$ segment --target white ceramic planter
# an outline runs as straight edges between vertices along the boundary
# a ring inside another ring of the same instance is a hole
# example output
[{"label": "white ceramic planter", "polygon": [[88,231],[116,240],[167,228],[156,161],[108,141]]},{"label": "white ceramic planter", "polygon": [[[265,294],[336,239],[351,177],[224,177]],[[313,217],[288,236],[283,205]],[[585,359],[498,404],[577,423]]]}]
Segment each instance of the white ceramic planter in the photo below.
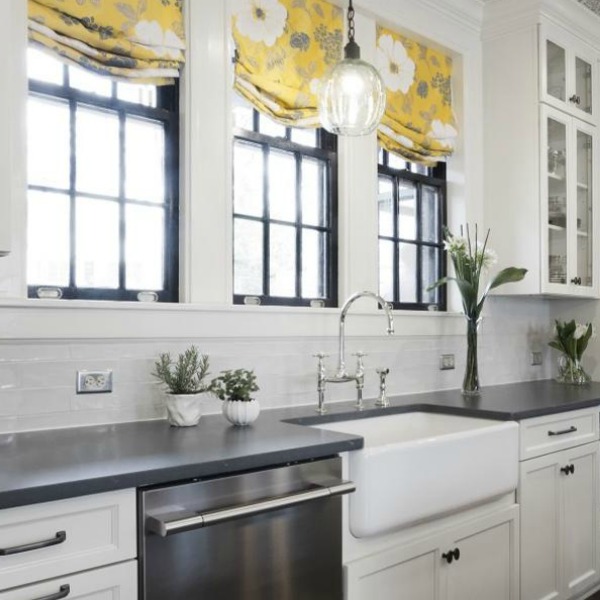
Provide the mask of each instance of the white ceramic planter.
[{"label": "white ceramic planter", "polygon": [[202,400],[209,395],[205,393],[200,393],[196,394],[166,394],[167,421],[174,426],[186,427],[196,425],[200,420],[202,413]]},{"label": "white ceramic planter", "polygon": [[234,425],[239,426],[245,426],[250,424],[256,420],[260,412],[260,406],[258,401],[253,399],[249,401],[233,401],[229,400],[223,401],[222,412],[228,421]]}]

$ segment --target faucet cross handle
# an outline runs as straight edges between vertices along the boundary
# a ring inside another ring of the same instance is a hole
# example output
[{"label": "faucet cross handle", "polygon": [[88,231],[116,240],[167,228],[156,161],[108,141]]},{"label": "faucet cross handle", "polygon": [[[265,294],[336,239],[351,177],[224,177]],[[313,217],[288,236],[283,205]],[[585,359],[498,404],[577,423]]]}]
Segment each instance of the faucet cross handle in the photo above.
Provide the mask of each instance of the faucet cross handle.
[{"label": "faucet cross handle", "polygon": [[364,375],[364,363],[363,358],[368,355],[364,352],[360,351],[356,352],[351,355],[357,357],[356,376],[359,377],[363,375]]}]

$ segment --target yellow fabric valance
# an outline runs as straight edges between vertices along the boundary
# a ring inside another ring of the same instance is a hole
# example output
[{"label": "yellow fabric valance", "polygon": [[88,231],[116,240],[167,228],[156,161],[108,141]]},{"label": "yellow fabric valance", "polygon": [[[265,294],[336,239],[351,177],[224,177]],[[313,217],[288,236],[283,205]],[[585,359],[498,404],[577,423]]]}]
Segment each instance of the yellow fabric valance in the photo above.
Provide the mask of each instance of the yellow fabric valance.
[{"label": "yellow fabric valance", "polygon": [[319,123],[316,94],[320,78],[325,74],[327,70],[341,59],[343,38],[343,14],[341,9],[323,0],[239,0],[232,15],[232,28],[236,51],[234,88],[257,109],[287,126],[302,127],[318,127]]},{"label": "yellow fabric valance", "polygon": [[431,165],[439,159],[452,154],[458,132],[451,99],[452,69],[452,59],[441,52],[429,48],[395,32],[378,26],[377,33],[376,65],[385,81],[387,100],[386,109],[378,130],[379,143],[386,149],[414,162]]},{"label": "yellow fabric valance", "polygon": [[29,22],[29,37],[31,41],[47,48],[59,55],[67,62],[119,79],[147,83],[160,84],[169,83],[177,76],[184,61],[185,39],[182,12],[182,0],[28,0]]}]

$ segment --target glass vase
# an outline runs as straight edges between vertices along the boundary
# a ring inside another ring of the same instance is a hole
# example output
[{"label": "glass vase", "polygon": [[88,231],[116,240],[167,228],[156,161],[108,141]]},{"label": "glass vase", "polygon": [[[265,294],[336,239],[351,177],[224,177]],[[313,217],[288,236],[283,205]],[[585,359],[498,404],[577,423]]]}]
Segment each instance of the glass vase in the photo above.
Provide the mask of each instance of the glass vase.
[{"label": "glass vase", "polygon": [[574,359],[565,354],[561,354],[558,363],[558,374],[556,380],[562,383],[574,385],[583,385],[587,383],[591,380],[590,376],[584,370],[579,359]]},{"label": "glass vase", "polygon": [[478,369],[478,327],[481,320],[467,317],[467,354],[465,372],[462,387],[462,394],[466,396],[477,396],[480,392],[480,387]]}]

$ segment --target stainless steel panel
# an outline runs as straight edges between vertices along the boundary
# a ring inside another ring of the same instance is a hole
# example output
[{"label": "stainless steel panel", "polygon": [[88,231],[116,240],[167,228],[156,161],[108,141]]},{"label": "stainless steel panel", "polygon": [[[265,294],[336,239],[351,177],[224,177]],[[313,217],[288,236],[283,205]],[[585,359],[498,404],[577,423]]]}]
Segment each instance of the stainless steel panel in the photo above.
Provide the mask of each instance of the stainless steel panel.
[{"label": "stainless steel panel", "polygon": [[[272,600],[342,600],[341,498],[328,496],[281,509],[279,500],[291,495],[297,495],[340,484],[341,461],[337,458],[147,491],[142,494],[143,527],[146,531],[142,543],[142,597],[146,600]],[[274,509],[247,517],[241,516],[216,524],[163,537],[153,533],[145,526],[149,519],[168,522],[174,518],[193,518],[203,513],[212,513],[275,500]]]}]

